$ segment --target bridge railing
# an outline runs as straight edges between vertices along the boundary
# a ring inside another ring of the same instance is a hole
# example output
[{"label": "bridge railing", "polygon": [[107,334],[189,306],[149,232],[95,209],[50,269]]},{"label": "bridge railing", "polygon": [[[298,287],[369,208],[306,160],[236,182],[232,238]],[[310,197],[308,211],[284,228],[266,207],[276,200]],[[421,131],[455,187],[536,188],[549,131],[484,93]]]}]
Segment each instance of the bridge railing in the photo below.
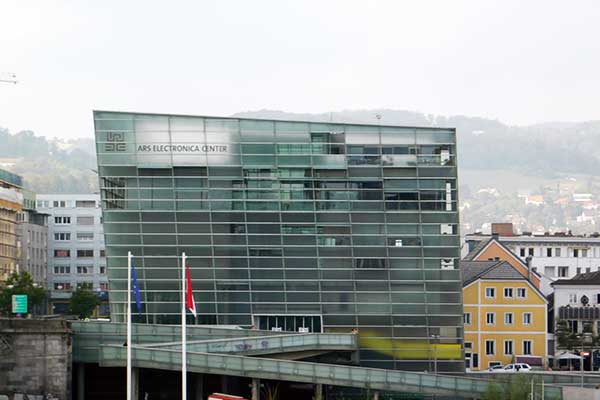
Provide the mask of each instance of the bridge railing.
[{"label": "bridge railing", "polygon": [[[190,372],[208,373],[300,382],[375,389],[385,391],[394,391],[445,395],[472,398],[482,397],[490,382],[481,379],[453,376],[436,375],[423,373],[315,363],[230,355],[221,355],[205,353],[187,352],[188,368]],[[170,349],[137,347],[133,349],[134,365],[139,367],[176,370],[180,370],[181,356],[180,352]],[[110,366],[123,366],[126,354],[125,348],[114,346],[106,346],[101,349],[101,365]],[[547,386],[545,392],[545,399],[561,399],[561,387]]]}]

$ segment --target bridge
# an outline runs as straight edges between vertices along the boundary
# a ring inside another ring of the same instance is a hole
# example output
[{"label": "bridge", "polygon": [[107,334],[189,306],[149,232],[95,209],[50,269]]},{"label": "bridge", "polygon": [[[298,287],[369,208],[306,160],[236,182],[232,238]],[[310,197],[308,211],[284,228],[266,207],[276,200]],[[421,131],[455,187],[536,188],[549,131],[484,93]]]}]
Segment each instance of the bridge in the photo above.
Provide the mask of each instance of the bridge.
[{"label": "bridge", "polygon": [[[309,356],[331,352],[344,352],[358,354],[357,334],[329,333],[315,333],[309,334],[196,326],[188,326],[187,368],[189,372],[251,378],[254,383],[261,379],[306,383],[310,383],[320,387],[327,385],[368,389],[375,392],[383,391],[452,396],[456,398],[481,398],[487,389],[493,374],[474,376],[455,376],[361,367],[353,365],[329,364],[296,360]],[[126,365],[125,324],[94,322],[73,322],[72,327],[74,335],[73,352],[73,361],[81,363],[96,363],[103,367],[122,367]],[[157,325],[133,324],[133,334],[135,343],[132,348],[133,366],[137,368],[177,371],[181,369],[180,327],[172,325]],[[544,391],[544,399],[562,399],[562,387],[547,384]],[[545,374],[527,374],[546,380],[552,380]],[[580,383],[571,376],[565,379],[571,384]],[[317,391],[316,398],[321,398]]]}]

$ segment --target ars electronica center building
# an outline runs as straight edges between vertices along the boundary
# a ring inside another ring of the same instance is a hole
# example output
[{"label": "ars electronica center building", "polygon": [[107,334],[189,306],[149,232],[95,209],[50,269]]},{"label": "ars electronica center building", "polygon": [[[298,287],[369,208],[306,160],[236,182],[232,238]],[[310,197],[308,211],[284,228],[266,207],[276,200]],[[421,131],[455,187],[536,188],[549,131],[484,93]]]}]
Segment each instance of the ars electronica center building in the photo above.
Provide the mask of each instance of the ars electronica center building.
[{"label": "ars electronica center building", "polygon": [[190,313],[188,323],[229,325],[295,332],[349,332],[358,328],[361,366],[421,371],[436,369],[441,372],[464,372],[462,314],[457,198],[456,138],[454,129],[271,120],[95,111],[94,115],[109,279],[111,314],[116,321],[124,321],[128,251],[132,251],[142,299],[142,313],[133,318],[139,323],[180,324],[180,253],[187,253],[198,311],[196,320]]}]

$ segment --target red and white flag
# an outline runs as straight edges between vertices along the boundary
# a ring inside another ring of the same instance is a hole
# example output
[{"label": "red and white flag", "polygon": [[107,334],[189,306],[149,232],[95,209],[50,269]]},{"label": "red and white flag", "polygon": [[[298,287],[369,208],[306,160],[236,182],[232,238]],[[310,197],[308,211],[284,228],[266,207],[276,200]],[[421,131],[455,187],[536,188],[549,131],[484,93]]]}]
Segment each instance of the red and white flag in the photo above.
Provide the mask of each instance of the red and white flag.
[{"label": "red and white flag", "polygon": [[192,288],[192,284],[189,265],[186,265],[186,307],[196,318],[196,309]]}]

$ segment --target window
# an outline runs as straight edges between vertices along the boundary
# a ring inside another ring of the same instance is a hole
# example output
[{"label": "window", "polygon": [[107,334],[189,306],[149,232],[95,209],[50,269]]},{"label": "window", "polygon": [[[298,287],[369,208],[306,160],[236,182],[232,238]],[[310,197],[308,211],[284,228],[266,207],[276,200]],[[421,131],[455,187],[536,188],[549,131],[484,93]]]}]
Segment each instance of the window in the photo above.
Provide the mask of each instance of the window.
[{"label": "window", "polygon": [[530,340],[524,340],[523,343],[523,355],[531,355],[532,353],[532,341]]},{"label": "window", "polygon": [[487,312],[489,313],[486,313],[486,324],[489,325],[494,325],[495,323],[495,313],[491,312]]},{"label": "window", "polygon": [[106,251],[102,249],[101,251],[100,249],[100,257],[106,257],[105,252]]},{"label": "window", "polygon": [[108,291],[109,289],[109,284],[105,282],[101,283],[100,282],[99,286],[102,292],[103,291]]},{"label": "window", "polygon": [[512,325],[513,323],[513,313],[511,312],[507,313],[504,313],[504,324],[507,325]]},{"label": "window", "polygon": [[67,204],[65,200],[59,201],[55,200],[54,202],[53,200],[53,207],[56,208],[66,208],[67,206]]},{"label": "window", "polygon": [[71,290],[71,283],[67,282],[55,282],[54,285],[54,290]]},{"label": "window", "polygon": [[54,219],[55,224],[60,225],[67,225],[71,223],[71,217],[67,216],[55,216]]},{"label": "window", "polygon": [[471,313],[464,313],[463,316],[464,324],[466,325],[470,325],[471,323]]},{"label": "window", "polygon": [[100,266],[99,268],[100,274],[106,274],[106,267],[104,266]]},{"label": "window", "polygon": [[61,258],[66,258],[70,257],[70,250],[66,249],[55,249],[54,252],[54,257]]},{"label": "window", "polygon": [[77,250],[77,257],[80,258],[86,258],[93,257],[93,250]]},{"label": "window", "polygon": [[495,355],[495,341],[493,340],[486,340],[485,343],[486,355]]},{"label": "window", "polygon": [[54,266],[54,274],[70,274],[70,266]]},{"label": "window", "polygon": [[465,349],[472,349],[472,342],[464,342],[464,345]]},{"label": "window", "polygon": [[513,288],[504,288],[504,297],[507,298],[513,298]]},{"label": "window", "polygon": [[528,312],[527,313],[523,313],[523,325],[530,325],[532,322],[532,314]]},{"label": "window", "polygon": [[524,248],[520,248],[520,255],[521,257],[525,257],[526,255],[526,249]]},{"label": "window", "polygon": [[577,294],[575,293],[570,293],[569,296],[569,303],[577,303]]},{"label": "window", "polygon": [[511,340],[505,340],[504,343],[504,355],[513,355],[513,341]]},{"label": "window", "polygon": [[545,266],[544,269],[544,274],[548,277],[554,277],[555,275],[555,267],[553,266]]},{"label": "window", "polygon": [[517,298],[526,298],[527,293],[526,288],[517,288]]},{"label": "window", "polygon": [[69,233],[54,233],[54,240],[57,241],[69,241],[71,237],[71,234]]},{"label": "window", "polygon": [[77,219],[77,225],[93,225],[94,223],[94,217],[92,216],[78,216]]},{"label": "window", "polygon": [[578,274],[576,275],[581,274],[581,267],[577,267],[576,270],[576,274]]},{"label": "window", "polygon": [[591,271],[591,267],[586,267],[586,273],[590,273]]},{"label": "window", "polygon": [[[355,267],[361,269],[369,269],[373,268],[376,269],[380,268],[381,269],[386,268],[387,264],[385,259],[371,259],[359,258],[355,260]],[[251,255],[256,256],[267,256],[272,254],[270,249],[261,250],[263,249],[251,249],[250,251]],[[273,253],[272,255],[277,256],[281,253],[277,254]]]},{"label": "window", "polygon": [[485,287],[485,294],[486,298],[495,298],[495,288],[491,287],[487,287],[486,289]]},{"label": "window", "polygon": [[93,200],[76,200],[76,207],[79,208],[95,208],[96,206],[96,202]]},{"label": "window", "polygon": [[555,248],[555,257],[561,257],[561,248]]},{"label": "window", "polygon": [[93,266],[77,266],[77,274],[89,274],[93,273]]},{"label": "window", "polygon": [[528,255],[530,256],[534,256],[534,248],[529,248],[528,251]]},{"label": "window", "polygon": [[569,267],[567,266],[559,266],[558,269],[558,277],[568,277],[569,275]]},{"label": "window", "polygon": [[548,257],[552,257],[552,248],[547,248],[546,251],[546,256]]},{"label": "window", "polygon": [[588,250],[586,249],[582,249],[581,252],[581,257],[586,258],[588,257]]},{"label": "window", "polygon": [[82,241],[93,241],[94,237],[94,233],[92,232],[77,232],[77,240]]},{"label": "window", "polygon": [[579,249],[573,249],[573,257],[578,258],[579,256]]}]

